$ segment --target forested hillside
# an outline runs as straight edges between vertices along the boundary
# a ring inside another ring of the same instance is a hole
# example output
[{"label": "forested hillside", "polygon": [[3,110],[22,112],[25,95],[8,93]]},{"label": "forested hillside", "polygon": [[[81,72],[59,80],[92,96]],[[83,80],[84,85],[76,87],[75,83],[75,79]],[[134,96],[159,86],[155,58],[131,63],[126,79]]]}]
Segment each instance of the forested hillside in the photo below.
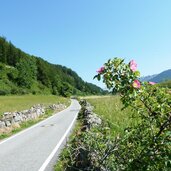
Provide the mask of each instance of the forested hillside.
[{"label": "forested hillside", "polygon": [[30,93],[35,94],[50,94],[66,96],[75,95],[99,94],[106,93],[102,89],[95,85],[90,83],[84,82],[77,74],[77,73],[68,68],[64,67],[65,66],[51,64],[41,58],[27,54],[18,48],[15,47],[12,43],[7,41],[4,37],[0,37],[0,95],[13,94],[26,94]]}]

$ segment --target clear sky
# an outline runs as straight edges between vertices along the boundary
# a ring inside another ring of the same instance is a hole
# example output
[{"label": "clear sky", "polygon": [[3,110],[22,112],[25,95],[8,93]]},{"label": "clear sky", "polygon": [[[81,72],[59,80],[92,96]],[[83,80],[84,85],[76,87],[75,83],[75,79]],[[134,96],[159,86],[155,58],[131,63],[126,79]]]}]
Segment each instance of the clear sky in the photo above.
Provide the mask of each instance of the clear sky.
[{"label": "clear sky", "polygon": [[171,69],[171,0],[0,0],[0,35],[5,37],[12,42],[15,46],[32,55],[41,57],[51,63],[64,65],[74,70],[86,81],[94,83],[103,86],[96,81],[93,81],[93,77],[100,66],[110,58],[117,57],[125,58],[127,62],[132,59],[136,60],[142,76],[159,73],[164,70]]}]

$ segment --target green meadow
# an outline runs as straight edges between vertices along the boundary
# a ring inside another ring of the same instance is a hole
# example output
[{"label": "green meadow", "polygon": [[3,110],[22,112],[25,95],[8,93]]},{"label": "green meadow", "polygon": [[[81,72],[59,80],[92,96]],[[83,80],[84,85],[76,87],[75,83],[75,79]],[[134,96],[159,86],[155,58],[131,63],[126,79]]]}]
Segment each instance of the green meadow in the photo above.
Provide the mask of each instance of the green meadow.
[{"label": "green meadow", "polygon": [[64,103],[68,104],[70,99],[53,95],[23,95],[21,96],[0,96],[0,116],[5,112],[10,112],[19,111],[23,110],[28,109],[34,105],[37,104],[42,104],[46,106],[51,105],[49,104],[60,103]]},{"label": "green meadow", "polygon": [[91,97],[86,98],[89,103],[93,106],[94,106],[94,112],[100,116],[101,118],[109,123],[112,129],[114,135],[122,134],[124,133],[124,129],[131,126],[137,122],[136,119],[132,120],[133,112],[129,108],[122,110],[123,106],[119,96],[106,96],[94,97],[93,99],[93,96]]}]

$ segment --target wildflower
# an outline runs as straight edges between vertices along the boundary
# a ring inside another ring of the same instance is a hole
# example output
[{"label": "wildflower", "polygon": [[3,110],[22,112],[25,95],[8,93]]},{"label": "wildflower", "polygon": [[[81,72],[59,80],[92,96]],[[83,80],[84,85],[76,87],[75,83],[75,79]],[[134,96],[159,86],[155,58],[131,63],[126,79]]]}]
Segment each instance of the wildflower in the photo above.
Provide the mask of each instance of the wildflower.
[{"label": "wildflower", "polygon": [[138,80],[134,80],[132,85],[134,86],[132,87],[139,89],[140,87],[141,86],[139,81]]},{"label": "wildflower", "polygon": [[100,74],[104,71],[105,67],[102,67],[97,70],[98,74]]},{"label": "wildflower", "polygon": [[149,81],[150,86],[151,85],[155,85],[156,83],[155,82],[151,82]]},{"label": "wildflower", "polygon": [[129,64],[130,65],[130,69],[134,72],[136,71],[137,67],[137,63],[133,60],[131,60]]}]

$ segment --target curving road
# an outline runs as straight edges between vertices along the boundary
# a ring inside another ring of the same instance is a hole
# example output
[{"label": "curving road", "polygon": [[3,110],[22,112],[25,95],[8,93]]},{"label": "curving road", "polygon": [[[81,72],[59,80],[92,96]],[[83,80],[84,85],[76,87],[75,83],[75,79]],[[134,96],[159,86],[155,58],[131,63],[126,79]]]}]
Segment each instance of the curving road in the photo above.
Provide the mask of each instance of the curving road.
[{"label": "curving road", "polygon": [[5,140],[0,142],[0,171],[45,171],[53,169],[53,165],[52,161],[56,159],[53,157],[59,153],[59,149],[61,145],[65,140],[66,136],[69,132],[73,125],[78,113],[80,109],[80,105],[76,100],[72,100],[70,107],[66,109],[35,125],[9,138]]}]

